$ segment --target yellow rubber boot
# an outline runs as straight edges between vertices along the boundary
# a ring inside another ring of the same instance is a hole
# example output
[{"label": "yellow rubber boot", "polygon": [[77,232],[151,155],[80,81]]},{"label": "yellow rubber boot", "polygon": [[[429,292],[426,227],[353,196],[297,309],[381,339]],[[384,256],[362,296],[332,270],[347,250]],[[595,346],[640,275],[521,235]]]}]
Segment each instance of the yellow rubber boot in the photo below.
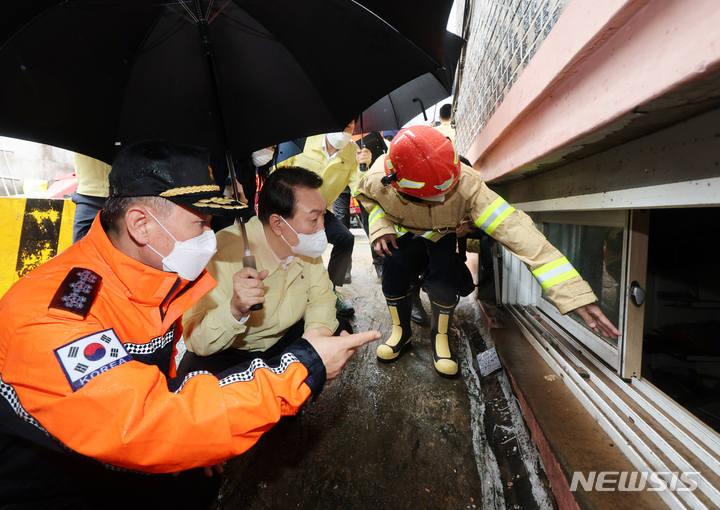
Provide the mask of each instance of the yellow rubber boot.
[{"label": "yellow rubber boot", "polygon": [[457,359],[450,348],[449,339],[449,331],[454,311],[456,304],[449,305],[437,303],[431,299],[432,316],[431,339],[434,367],[438,374],[444,377],[451,377],[456,375],[458,371],[458,366]]},{"label": "yellow rubber boot", "polygon": [[389,338],[377,347],[377,357],[380,362],[392,362],[399,357],[403,348],[410,345],[412,338],[412,332],[410,324],[410,314],[412,306],[412,294],[397,298],[385,296],[393,323],[393,330]]}]

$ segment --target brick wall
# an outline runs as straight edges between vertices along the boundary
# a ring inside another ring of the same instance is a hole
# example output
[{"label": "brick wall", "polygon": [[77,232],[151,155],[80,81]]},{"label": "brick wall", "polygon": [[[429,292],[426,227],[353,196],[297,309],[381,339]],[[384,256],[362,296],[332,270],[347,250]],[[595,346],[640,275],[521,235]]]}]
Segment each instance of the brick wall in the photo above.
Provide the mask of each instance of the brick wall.
[{"label": "brick wall", "polygon": [[[468,38],[461,84],[456,93],[456,109],[454,118],[456,130],[456,146],[460,154],[464,154],[478,135],[549,33],[570,0],[475,0],[469,23]],[[458,11],[457,16],[463,17],[464,4]]]}]

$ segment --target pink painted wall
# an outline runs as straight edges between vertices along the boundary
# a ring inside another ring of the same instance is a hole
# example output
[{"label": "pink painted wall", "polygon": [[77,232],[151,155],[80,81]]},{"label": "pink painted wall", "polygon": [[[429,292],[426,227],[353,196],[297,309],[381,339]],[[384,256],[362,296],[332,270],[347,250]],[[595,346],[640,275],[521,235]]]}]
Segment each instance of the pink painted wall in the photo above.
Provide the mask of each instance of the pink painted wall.
[{"label": "pink painted wall", "polygon": [[638,106],[689,83],[706,78],[720,70],[720,8],[717,0],[572,0],[542,46],[483,130],[465,154],[487,181],[501,182],[517,175],[522,168],[611,124],[631,112]]}]

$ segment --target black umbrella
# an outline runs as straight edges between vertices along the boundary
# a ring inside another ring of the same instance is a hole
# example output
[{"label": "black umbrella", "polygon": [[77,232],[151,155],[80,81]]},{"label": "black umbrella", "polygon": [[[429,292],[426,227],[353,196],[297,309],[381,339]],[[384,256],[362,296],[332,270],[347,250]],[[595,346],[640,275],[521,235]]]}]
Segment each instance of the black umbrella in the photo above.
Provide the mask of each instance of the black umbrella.
[{"label": "black umbrella", "polygon": [[[442,67],[422,75],[397,88],[376,102],[362,113],[363,126],[364,132],[372,131],[395,130],[400,128],[419,114],[425,112],[425,105],[431,106],[452,94],[455,73],[460,54],[465,41],[460,37],[450,32],[446,32],[442,61]],[[359,122],[355,128],[355,133],[360,133],[361,126]]]},{"label": "black umbrella", "polygon": [[216,157],[224,158],[228,148],[236,158],[271,144],[320,132],[337,131],[384,93],[437,66],[442,50],[444,28],[452,0],[417,3],[411,0],[378,1],[370,0],[274,0],[196,1],[167,2],[131,0],[47,0],[43,1],[16,1],[5,5],[0,24],[0,135],[35,141],[72,150],[111,163],[118,148],[140,139],[159,138],[208,147]]},{"label": "black umbrella", "polygon": [[303,152],[306,141],[306,138],[300,138],[279,144],[274,156],[275,156],[275,164],[278,164],[294,156]]}]

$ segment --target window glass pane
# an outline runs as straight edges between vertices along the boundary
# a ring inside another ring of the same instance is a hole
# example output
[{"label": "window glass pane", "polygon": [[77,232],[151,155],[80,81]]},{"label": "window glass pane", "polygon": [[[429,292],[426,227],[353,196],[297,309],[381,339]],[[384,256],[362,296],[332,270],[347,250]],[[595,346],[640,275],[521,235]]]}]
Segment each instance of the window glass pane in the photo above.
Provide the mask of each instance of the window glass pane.
[{"label": "window glass pane", "polygon": [[[589,284],[599,300],[598,304],[610,321],[619,327],[623,244],[623,228],[619,227],[595,226],[553,223],[544,223],[544,232],[549,241],[561,251]],[[595,335],[617,347],[617,340],[608,339],[599,334]],[[573,312],[571,317],[586,327],[585,323]],[[544,292],[542,297],[547,298]]]}]

